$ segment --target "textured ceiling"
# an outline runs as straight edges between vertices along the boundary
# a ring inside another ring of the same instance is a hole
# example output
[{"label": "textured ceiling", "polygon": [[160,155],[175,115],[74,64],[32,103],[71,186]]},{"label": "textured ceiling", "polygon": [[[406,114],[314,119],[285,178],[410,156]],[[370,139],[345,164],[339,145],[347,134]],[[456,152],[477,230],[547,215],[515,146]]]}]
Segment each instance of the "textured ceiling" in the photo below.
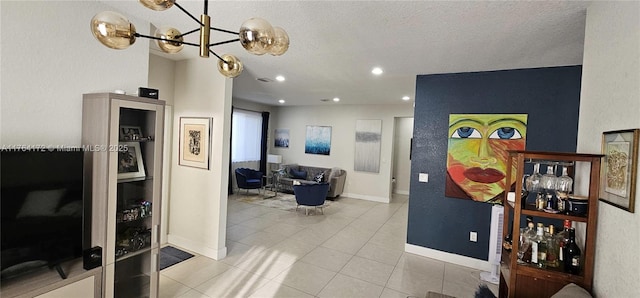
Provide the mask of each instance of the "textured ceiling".
[{"label": "textured ceiling", "polygon": [[[242,23],[252,17],[260,17],[287,30],[291,41],[290,50],[281,57],[249,55],[238,42],[213,48],[217,54],[234,53],[244,64],[244,73],[234,80],[233,97],[277,106],[279,98],[286,100],[286,105],[324,105],[337,103],[320,101],[336,97],[342,98],[339,104],[411,104],[400,99],[404,95],[414,97],[416,75],[572,65],[582,64],[582,59],[586,8],[590,2],[577,1],[511,2],[467,1],[463,2],[439,1],[209,1],[209,11],[212,26],[237,31]],[[135,19],[149,21],[157,27],[169,25],[185,32],[197,27],[195,22],[176,7],[160,13],[147,9],[136,1],[100,1]],[[203,1],[177,1],[197,18],[203,11]],[[171,59],[197,59],[197,48],[185,47],[182,52]],[[234,35],[212,32],[212,42],[235,38]],[[370,71],[375,65],[385,70],[382,76],[373,76]],[[286,82],[275,82],[276,75],[286,76]],[[267,77],[275,81],[267,83],[255,80]]]}]

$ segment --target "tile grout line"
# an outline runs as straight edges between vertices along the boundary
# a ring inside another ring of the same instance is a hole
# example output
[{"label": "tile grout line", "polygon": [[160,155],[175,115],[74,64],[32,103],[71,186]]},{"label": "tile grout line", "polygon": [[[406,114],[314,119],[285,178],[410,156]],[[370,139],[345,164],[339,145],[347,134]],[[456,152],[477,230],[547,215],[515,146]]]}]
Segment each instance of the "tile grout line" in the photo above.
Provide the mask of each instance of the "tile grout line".
[{"label": "tile grout line", "polygon": [[[375,235],[385,224],[389,222],[389,220],[403,207],[401,206],[394,211],[392,215],[388,217],[388,218],[369,238],[358,250],[355,254],[353,254],[350,258],[340,269],[336,274],[322,289],[318,294],[322,292],[340,273],[344,268],[357,254]],[[341,231],[348,226],[354,221],[360,218],[369,211],[375,207],[372,206],[371,208],[357,217],[352,221],[348,225],[341,229]],[[362,279],[346,275],[346,276],[372,284],[371,282],[363,280]],[[380,295],[384,292],[384,287],[385,289],[391,274],[387,279]],[[392,271],[392,275],[395,269],[395,265]],[[378,262],[375,259],[374,261]],[[403,203],[403,205],[405,204],[407,203]],[[322,244],[318,245],[321,246]]]},{"label": "tile grout line", "polygon": [[[296,288],[292,288],[305,293],[315,296],[316,297],[334,280],[351,260],[353,260],[366,244],[370,242],[373,237],[379,232],[382,227],[386,224],[399,212],[408,204],[408,199],[407,202],[402,203],[385,221],[382,225],[376,229],[368,239],[358,250],[355,254],[351,254],[351,257],[345,263],[335,274],[329,281],[326,285],[323,286],[320,290],[317,295],[312,294]],[[367,212],[371,211],[374,207],[380,205],[374,205],[367,210],[356,217],[344,216],[352,219],[351,221],[335,233],[333,233],[331,237],[315,246],[315,248],[296,259],[294,263],[282,271],[283,272],[288,269],[292,267],[295,263],[299,261],[305,263],[307,263],[301,260],[315,249],[321,246],[334,236],[348,227],[356,220],[364,216]],[[246,272],[254,274],[266,279],[266,280],[276,282],[283,285],[288,286],[286,285],[274,280],[279,274],[272,278],[268,278],[265,276],[255,273],[249,271],[245,269],[237,267],[234,265],[229,265],[232,267],[240,270]],[[388,282],[391,276],[397,267],[398,262],[399,264],[400,258],[393,267],[392,272],[382,287],[382,291],[380,294],[381,296],[385,288],[387,288]],[[355,277],[348,275],[344,275],[367,283],[375,285],[380,286],[380,285]],[[262,216],[270,212],[268,212],[253,217],[253,218],[245,220],[246,221],[254,219]],[[290,239],[294,241],[299,241],[295,239],[291,239],[295,233],[293,235],[287,236],[283,241]],[[251,293],[251,295],[266,285],[266,284]],[[308,228],[313,228],[306,225],[301,231]],[[376,260],[372,260],[372,261],[380,263]],[[381,264],[389,265],[385,263],[381,263]],[[236,225],[241,225],[241,222]],[[265,231],[263,229],[258,231]],[[331,248],[325,247],[324,248],[330,249]],[[275,222],[281,222],[279,220]],[[365,258],[363,258],[369,260],[371,259]],[[308,265],[316,266],[312,264]]]},{"label": "tile grout line", "polygon": [[[394,266],[392,272],[388,278],[385,284],[385,288],[387,288],[390,279],[393,274],[398,266],[399,263],[403,256],[405,252],[403,248],[403,250],[402,254]],[[400,210],[404,208],[404,205],[407,205],[407,212],[408,210],[408,199],[407,197],[407,201],[403,203],[389,219],[385,224],[397,213],[401,211]],[[405,245],[407,241],[405,234]]]}]

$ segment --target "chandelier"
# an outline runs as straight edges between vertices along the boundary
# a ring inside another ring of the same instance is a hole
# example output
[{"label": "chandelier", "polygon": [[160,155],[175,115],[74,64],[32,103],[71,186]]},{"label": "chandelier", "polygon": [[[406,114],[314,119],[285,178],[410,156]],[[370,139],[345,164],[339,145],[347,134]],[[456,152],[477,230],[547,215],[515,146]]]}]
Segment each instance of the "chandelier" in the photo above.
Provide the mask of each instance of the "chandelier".
[{"label": "chandelier", "polygon": [[[210,26],[210,17],[208,13],[208,0],[204,0],[204,11],[199,20],[173,0],[139,0],[144,6],[150,9],[160,11],[176,6],[199,24],[199,28],[183,33],[172,27],[161,27],[157,29],[154,36],[144,35],[136,32],[135,26],[124,16],[116,12],[106,11],[96,14],[91,21],[91,30],[95,38],[107,47],[114,49],[124,49],[135,43],[136,38],[140,37],[156,40],[158,46],[163,52],[171,54],[179,52],[185,45],[199,47],[200,57],[208,58],[210,53],[219,59],[217,66],[220,73],[225,76],[231,78],[237,77],[243,70],[242,62],[235,56],[228,54],[220,56],[210,49],[215,46],[239,41],[248,52],[257,55],[270,54],[276,56],[283,55],[289,48],[289,38],[286,32],[281,27],[273,27],[266,20],[259,18],[252,18],[242,23],[239,33]],[[210,30],[237,35],[239,38],[214,43],[210,43]],[[183,37],[199,31],[200,39],[198,44],[184,41]]]}]

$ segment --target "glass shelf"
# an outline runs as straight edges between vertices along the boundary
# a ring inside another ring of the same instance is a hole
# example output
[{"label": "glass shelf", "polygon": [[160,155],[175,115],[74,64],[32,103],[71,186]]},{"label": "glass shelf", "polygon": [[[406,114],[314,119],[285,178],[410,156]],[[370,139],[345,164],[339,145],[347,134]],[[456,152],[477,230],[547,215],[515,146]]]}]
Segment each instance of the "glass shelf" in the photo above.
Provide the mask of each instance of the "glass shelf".
[{"label": "glass shelf", "polygon": [[130,140],[126,140],[120,139],[119,142],[122,143],[129,142],[144,143],[148,143],[153,142],[156,140],[154,139],[150,140],[144,139]]},{"label": "glass shelf", "polygon": [[151,246],[146,246],[134,252],[128,252],[123,255],[119,257],[116,257],[116,261],[120,261],[128,259],[144,253],[152,251],[151,250]]}]

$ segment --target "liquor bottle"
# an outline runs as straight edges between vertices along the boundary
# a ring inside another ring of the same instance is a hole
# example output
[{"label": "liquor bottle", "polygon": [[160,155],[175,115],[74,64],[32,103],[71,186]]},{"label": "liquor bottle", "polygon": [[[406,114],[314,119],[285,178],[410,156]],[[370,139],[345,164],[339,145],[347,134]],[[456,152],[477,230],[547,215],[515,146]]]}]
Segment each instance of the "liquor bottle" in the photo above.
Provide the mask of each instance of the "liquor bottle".
[{"label": "liquor bottle", "polygon": [[545,208],[546,210],[551,211],[555,210],[557,208],[554,208],[553,195],[549,193],[549,194],[546,195],[546,199]]},{"label": "liquor bottle", "polygon": [[544,227],[542,223],[538,223],[536,232],[536,236],[531,244],[532,250],[532,256],[531,263],[535,264],[538,267],[542,268],[546,267],[546,263],[547,245],[544,235]]},{"label": "liquor bottle", "polygon": [[566,248],[565,271],[574,274],[579,274],[581,265],[581,251],[575,241],[575,228],[571,228],[569,231],[569,239]]},{"label": "liquor bottle", "polygon": [[573,180],[569,175],[568,177],[568,172],[567,167],[562,167],[562,176],[557,178],[556,189],[556,194],[558,201],[558,211],[563,212],[568,210],[567,202],[569,193],[572,191]]},{"label": "liquor bottle", "polygon": [[543,193],[538,193],[536,197],[536,209],[540,211],[544,210],[544,209],[546,206],[546,202],[545,197]]},{"label": "liquor bottle", "polygon": [[522,260],[526,263],[531,263],[533,254],[532,252],[532,248],[531,244],[536,235],[536,231],[535,231],[533,222],[529,222],[527,227],[523,233],[522,248],[521,247],[523,254]]},{"label": "liquor bottle", "polygon": [[559,250],[558,255],[560,266],[564,267],[564,260],[566,260],[566,249],[569,239],[569,231],[571,227],[571,221],[565,218],[563,226],[563,231],[559,232],[557,236],[559,246]]},{"label": "liquor bottle", "polygon": [[547,266],[555,268],[559,266],[559,261],[558,257],[559,247],[557,239],[555,233],[555,229],[553,225],[549,225],[549,232],[546,236],[547,247],[546,264]]}]

